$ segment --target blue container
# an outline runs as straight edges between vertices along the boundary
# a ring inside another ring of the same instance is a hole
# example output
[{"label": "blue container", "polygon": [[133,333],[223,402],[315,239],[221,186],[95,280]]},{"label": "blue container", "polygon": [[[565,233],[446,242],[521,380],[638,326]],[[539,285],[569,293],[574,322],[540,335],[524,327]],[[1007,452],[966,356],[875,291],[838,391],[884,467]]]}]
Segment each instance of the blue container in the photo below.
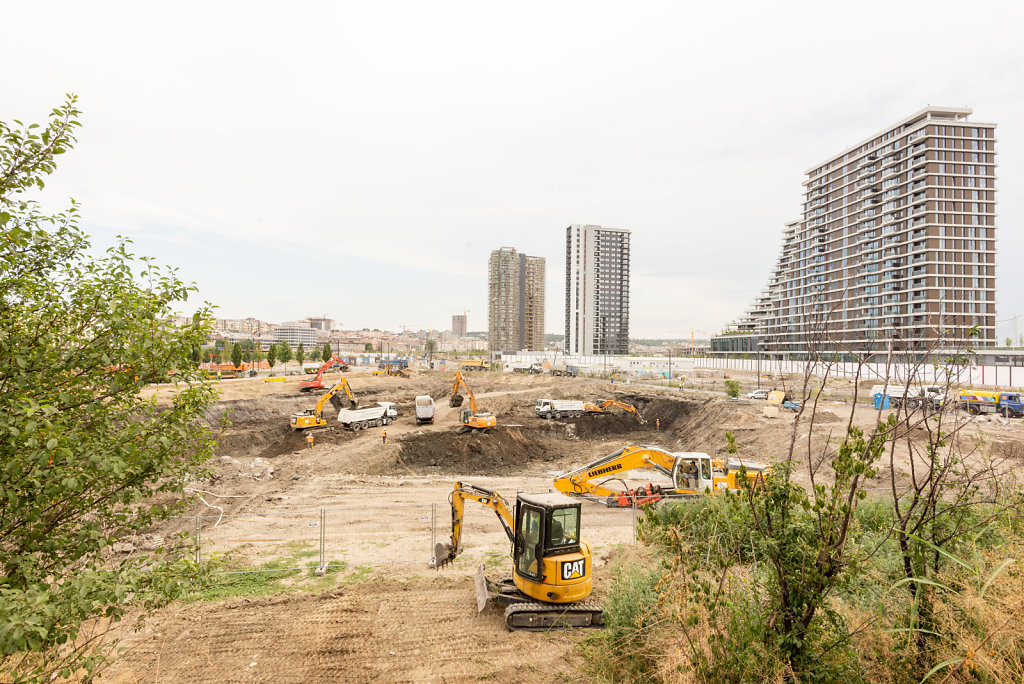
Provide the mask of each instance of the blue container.
[{"label": "blue container", "polygon": [[888,394],[875,393],[874,396],[874,407],[877,409],[890,409],[890,398]]}]

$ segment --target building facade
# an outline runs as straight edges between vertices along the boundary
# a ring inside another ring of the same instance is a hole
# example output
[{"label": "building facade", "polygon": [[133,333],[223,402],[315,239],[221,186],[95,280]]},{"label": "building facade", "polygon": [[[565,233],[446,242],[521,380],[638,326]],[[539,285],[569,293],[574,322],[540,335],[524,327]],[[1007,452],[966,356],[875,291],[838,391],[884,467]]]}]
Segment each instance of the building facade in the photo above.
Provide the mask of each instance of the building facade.
[{"label": "building facade", "polygon": [[299,343],[303,344],[305,349],[309,349],[317,343],[317,331],[309,326],[309,321],[294,321],[292,322],[286,322],[271,329],[264,339],[273,342],[287,342],[292,348],[296,348]]},{"label": "building facade", "polygon": [[520,254],[520,302],[519,335],[520,343],[519,350],[544,350],[545,320],[545,298],[546,260],[542,257],[537,257]]},{"label": "building facade", "polygon": [[488,337],[489,348],[492,352],[543,349],[544,332],[545,260],[541,257],[533,257],[518,253],[514,248],[504,247],[492,252],[489,260]]},{"label": "building facade", "polygon": [[780,253],[766,288],[749,310],[712,342],[712,352],[728,353],[759,346],[763,353],[798,357],[817,351],[853,356],[887,353],[917,355],[934,348],[954,349],[969,344],[983,347],[995,344],[996,211],[995,196],[995,124],[971,122],[969,108],[928,107],[806,171],[802,218],[785,226]]},{"label": "building facade", "polygon": [[630,230],[575,224],[566,228],[566,291],[565,314],[565,350],[567,354],[590,355],[627,355],[629,348]]},{"label": "building facade", "polygon": [[459,339],[467,336],[467,316],[464,314],[457,314],[452,316],[452,338]]}]

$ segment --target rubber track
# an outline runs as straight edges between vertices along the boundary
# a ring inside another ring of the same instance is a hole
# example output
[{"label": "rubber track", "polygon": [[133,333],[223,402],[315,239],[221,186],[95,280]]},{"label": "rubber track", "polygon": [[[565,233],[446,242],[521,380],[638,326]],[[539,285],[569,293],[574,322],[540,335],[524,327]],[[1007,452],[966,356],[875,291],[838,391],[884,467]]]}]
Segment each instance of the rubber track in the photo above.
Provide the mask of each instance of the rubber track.
[{"label": "rubber track", "polygon": [[532,627],[515,627],[510,624],[510,618],[513,614],[530,613],[555,613],[561,615],[566,614],[588,613],[592,615],[592,623],[586,627],[603,627],[603,609],[601,605],[590,603],[556,604],[549,604],[537,602],[522,602],[509,605],[504,612],[506,628],[510,631],[547,631],[553,629],[575,628],[571,626],[560,626],[556,625]]}]

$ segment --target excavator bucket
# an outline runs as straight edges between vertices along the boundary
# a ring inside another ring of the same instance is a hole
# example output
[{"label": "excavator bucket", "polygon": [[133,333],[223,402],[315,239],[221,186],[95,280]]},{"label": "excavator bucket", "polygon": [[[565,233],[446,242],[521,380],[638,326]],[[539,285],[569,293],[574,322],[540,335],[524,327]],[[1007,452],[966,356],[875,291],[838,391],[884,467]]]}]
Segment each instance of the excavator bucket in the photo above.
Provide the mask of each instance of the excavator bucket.
[{"label": "excavator bucket", "polygon": [[464,398],[461,394],[457,394],[450,397],[449,404],[453,408],[461,406],[464,400]]}]

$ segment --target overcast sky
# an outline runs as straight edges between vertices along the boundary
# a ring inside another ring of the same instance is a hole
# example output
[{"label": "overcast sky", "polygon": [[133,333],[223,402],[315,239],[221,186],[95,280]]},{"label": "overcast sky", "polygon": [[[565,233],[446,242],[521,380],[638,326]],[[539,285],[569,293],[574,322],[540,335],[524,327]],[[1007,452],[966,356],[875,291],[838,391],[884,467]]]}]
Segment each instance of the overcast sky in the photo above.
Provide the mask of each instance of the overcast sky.
[{"label": "overcast sky", "polygon": [[547,332],[563,332],[565,226],[592,223],[632,230],[631,337],[699,337],[722,329],[763,288],[778,253],[783,224],[799,216],[804,170],[929,104],[971,106],[974,120],[997,123],[999,286],[997,320],[1024,313],[1024,291],[1014,275],[1024,253],[1022,185],[1024,170],[1024,54],[1020,32],[1024,11],[1012,2],[708,3],[474,2],[346,2],[5,3],[0,54],[0,119],[42,120],[67,91],[78,93],[83,114],[79,143],[47,185],[46,204],[56,210],[69,195],[83,203],[83,225],[101,247],[120,234],[133,238],[137,251],[176,266],[225,317],[253,316],[275,322],[326,313],[346,327],[448,329],[451,315],[469,308],[469,329],[486,330],[488,255],[502,245],[547,258]]}]

